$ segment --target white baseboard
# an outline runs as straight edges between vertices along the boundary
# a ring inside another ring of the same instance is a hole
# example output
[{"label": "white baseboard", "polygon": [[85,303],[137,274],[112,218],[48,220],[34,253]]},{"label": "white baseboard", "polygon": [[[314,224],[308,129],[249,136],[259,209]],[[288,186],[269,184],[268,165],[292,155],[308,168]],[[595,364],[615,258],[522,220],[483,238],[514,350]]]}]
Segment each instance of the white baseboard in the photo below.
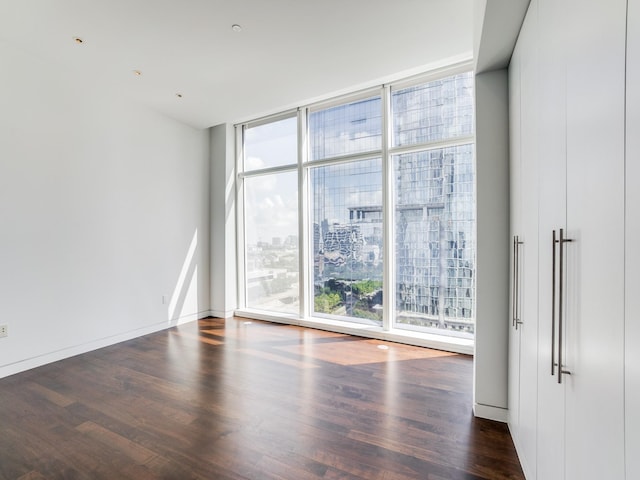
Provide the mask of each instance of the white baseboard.
[{"label": "white baseboard", "polygon": [[229,318],[234,316],[234,309],[228,310],[220,310],[214,309],[207,312],[208,316],[210,316],[218,318]]},{"label": "white baseboard", "polygon": [[481,418],[507,423],[508,419],[508,409],[499,407],[485,405],[474,403],[473,411],[475,416]]},{"label": "white baseboard", "polygon": [[211,311],[207,310],[201,312],[190,314],[185,315],[175,319],[172,319],[169,326],[173,326],[180,325],[191,322],[196,321],[200,319],[211,315]]},{"label": "white baseboard", "polygon": [[14,362],[6,365],[0,366],[0,378],[2,378],[58,361],[95,350],[143,336],[186,323],[194,321],[205,316],[207,316],[208,312],[187,315],[168,321],[159,322],[154,324],[111,336],[98,339],[79,345],[73,346],[50,352]]}]

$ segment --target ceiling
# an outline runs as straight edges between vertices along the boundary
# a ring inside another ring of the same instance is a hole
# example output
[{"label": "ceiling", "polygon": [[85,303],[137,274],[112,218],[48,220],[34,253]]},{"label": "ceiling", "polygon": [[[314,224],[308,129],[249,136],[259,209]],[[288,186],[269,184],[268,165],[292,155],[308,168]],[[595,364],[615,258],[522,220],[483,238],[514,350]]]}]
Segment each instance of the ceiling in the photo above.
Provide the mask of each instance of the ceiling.
[{"label": "ceiling", "polygon": [[[473,0],[39,0],[0,0],[0,39],[11,46],[60,67],[84,82],[90,82],[109,93],[124,96],[197,128],[204,128],[226,122],[234,123],[292,107],[331,95],[369,86],[454,61],[471,58],[473,47]],[[231,28],[234,23],[243,27],[238,33]]]},{"label": "ceiling", "polygon": [[474,70],[476,74],[489,71],[505,68],[509,65],[511,57],[520,29],[529,6],[530,0],[476,0],[474,16]]}]

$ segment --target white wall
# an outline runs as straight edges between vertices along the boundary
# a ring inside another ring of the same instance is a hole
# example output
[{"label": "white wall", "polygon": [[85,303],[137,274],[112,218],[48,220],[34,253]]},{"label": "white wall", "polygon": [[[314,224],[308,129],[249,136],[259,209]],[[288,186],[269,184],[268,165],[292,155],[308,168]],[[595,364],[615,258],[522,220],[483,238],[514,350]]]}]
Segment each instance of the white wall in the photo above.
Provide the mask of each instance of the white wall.
[{"label": "white wall", "polygon": [[507,420],[507,384],[509,305],[509,168],[508,75],[506,69],[476,74],[476,134],[477,218],[477,274],[476,339],[474,369],[474,411],[477,416],[503,421]]},{"label": "white wall", "polygon": [[627,31],[626,128],[625,193],[626,197],[625,214],[625,329],[625,416],[626,420],[625,433],[626,470],[627,480],[640,478],[640,410],[640,349],[640,297],[638,293],[640,282],[637,273],[640,263],[640,250],[637,243],[640,238],[640,163],[638,159],[640,155],[640,76],[640,0],[630,0],[628,4]]},{"label": "white wall", "polygon": [[65,70],[0,41],[0,237],[0,324],[9,324],[9,337],[0,339],[0,377],[78,353],[167,327],[180,319],[188,321],[209,310],[209,154],[208,131],[198,131],[84,82]]}]

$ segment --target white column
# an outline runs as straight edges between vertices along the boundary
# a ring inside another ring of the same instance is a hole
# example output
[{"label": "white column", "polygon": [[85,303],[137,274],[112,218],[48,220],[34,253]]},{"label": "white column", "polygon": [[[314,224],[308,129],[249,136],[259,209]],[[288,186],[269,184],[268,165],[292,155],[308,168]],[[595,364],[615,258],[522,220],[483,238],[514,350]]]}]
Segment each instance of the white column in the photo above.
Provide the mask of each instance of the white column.
[{"label": "white column", "polygon": [[509,297],[509,261],[510,255],[509,232],[509,167],[508,74],[506,69],[476,74],[476,120],[477,242],[476,303],[476,329],[474,367],[474,412],[476,416],[502,421],[507,421],[507,384]]},{"label": "white column", "polygon": [[237,304],[236,256],[235,189],[235,138],[234,127],[229,124],[221,124],[210,129],[210,207],[211,227],[210,231],[211,251],[210,261],[211,279],[211,312],[213,316],[224,318],[232,316]]}]

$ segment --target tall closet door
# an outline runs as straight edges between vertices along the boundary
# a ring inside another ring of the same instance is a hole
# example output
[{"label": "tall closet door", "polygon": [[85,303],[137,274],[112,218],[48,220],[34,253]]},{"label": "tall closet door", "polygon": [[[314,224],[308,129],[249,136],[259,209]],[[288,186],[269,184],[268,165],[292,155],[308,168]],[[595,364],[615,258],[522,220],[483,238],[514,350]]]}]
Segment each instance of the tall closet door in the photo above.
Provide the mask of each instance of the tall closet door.
[{"label": "tall closet door", "polygon": [[566,304],[563,368],[571,372],[562,379],[566,384],[566,478],[572,480],[624,479],[624,207],[624,108],[626,0],[569,0],[571,35],[566,39],[567,79],[567,237],[572,241],[565,246],[566,271],[564,297]]},{"label": "tall closet door", "polygon": [[625,287],[626,291],[625,320],[625,374],[626,410],[625,415],[626,429],[626,460],[627,480],[640,479],[640,322],[640,249],[638,245],[640,237],[640,0],[628,0],[627,57],[627,106],[626,195],[626,239],[625,258],[626,266]]},{"label": "tall closet door", "polygon": [[520,397],[519,393],[520,379],[520,331],[516,321],[518,307],[520,302],[518,265],[517,258],[519,254],[518,238],[521,234],[521,184],[520,103],[521,99],[520,88],[520,47],[516,46],[509,68],[509,86],[510,152],[510,226],[512,250],[511,255],[511,281],[509,347],[508,397],[509,427],[515,442],[519,439],[518,429],[520,416],[519,409]]},{"label": "tall closet door", "polygon": [[[512,301],[510,339],[509,380],[509,424],[525,474],[530,478],[535,478],[536,439],[537,377],[537,281],[538,260],[537,255],[537,207],[537,121],[537,44],[536,15],[530,13],[524,22],[510,66],[511,194],[512,263]],[[530,12],[536,10],[537,0],[533,0],[529,8]]]},{"label": "tall closet door", "polygon": [[556,300],[553,293],[553,277],[558,259],[553,256],[553,232],[566,227],[566,55],[563,47],[567,41],[568,0],[540,0],[538,8],[539,23],[539,87],[542,94],[539,100],[540,111],[539,140],[541,147],[539,159],[539,270],[538,402],[537,478],[543,480],[564,480],[565,438],[565,387],[558,384],[557,377],[552,375],[552,367],[557,351],[557,310],[553,313]]},{"label": "tall closet door", "polygon": [[[537,54],[535,15],[529,15],[523,27],[510,66],[511,164],[511,221],[513,249],[512,256],[512,312],[510,336],[509,401],[509,423],[524,471],[529,478],[535,477],[536,440],[537,376],[537,277],[538,267],[537,226],[538,222],[537,175],[537,95]],[[535,11],[537,0],[533,0],[530,9]]]},{"label": "tall closet door", "polygon": [[538,81],[539,61],[538,55],[539,41],[537,16],[538,0],[531,0],[529,15],[521,33],[523,46],[529,52],[521,60],[521,170],[521,210],[518,266],[520,299],[519,306],[520,331],[519,398],[519,435],[522,466],[529,478],[536,478],[536,445],[538,328],[538,177],[539,143],[538,139],[540,90]]}]

